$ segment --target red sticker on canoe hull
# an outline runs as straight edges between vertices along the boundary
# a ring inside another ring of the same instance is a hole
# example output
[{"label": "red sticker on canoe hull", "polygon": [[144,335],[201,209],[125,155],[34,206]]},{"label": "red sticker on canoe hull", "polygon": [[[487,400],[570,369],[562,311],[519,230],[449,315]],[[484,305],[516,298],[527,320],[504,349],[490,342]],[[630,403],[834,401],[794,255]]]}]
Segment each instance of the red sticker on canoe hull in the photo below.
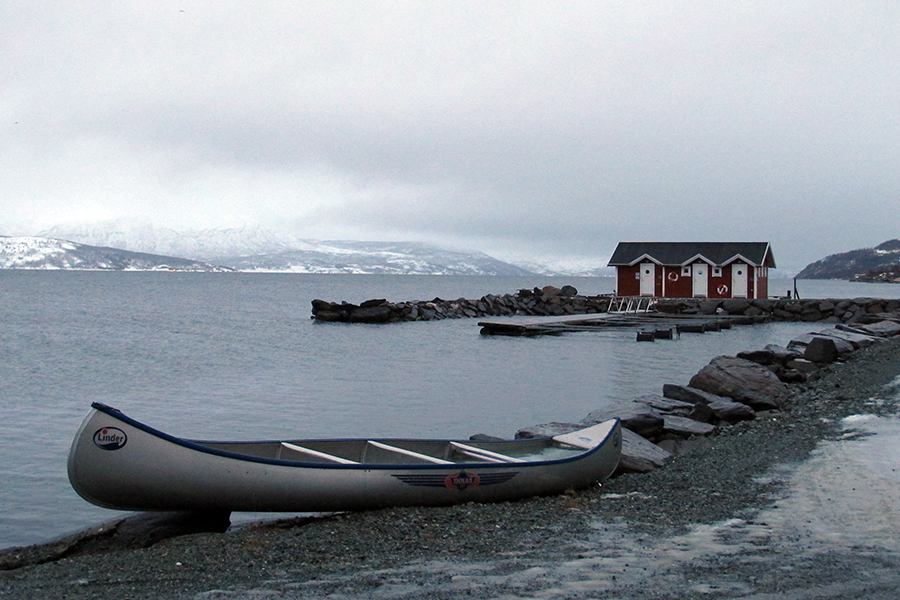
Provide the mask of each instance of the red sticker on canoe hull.
[{"label": "red sticker on canoe hull", "polygon": [[420,487],[437,487],[463,491],[477,487],[505,483],[517,475],[517,471],[490,472],[478,474],[462,471],[447,475],[431,474],[416,474],[412,473],[402,474],[393,474],[392,476],[409,485]]},{"label": "red sticker on canoe hull", "polygon": [[463,490],[478,486],[480,482],[480,478],[477,474],[462,471],[446,476],[445,483],[446,487],[462,491]]}]

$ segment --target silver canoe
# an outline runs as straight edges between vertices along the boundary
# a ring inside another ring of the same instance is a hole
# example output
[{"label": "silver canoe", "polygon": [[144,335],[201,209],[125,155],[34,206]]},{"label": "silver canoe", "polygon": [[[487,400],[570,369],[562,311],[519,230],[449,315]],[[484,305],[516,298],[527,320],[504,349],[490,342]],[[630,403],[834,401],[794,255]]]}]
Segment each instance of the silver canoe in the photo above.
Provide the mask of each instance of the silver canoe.
[{"label": "silver canoe", "polygon": [[122,510],[204,510],[302,512],[361,510],[394,506],[435,506],[471,502],[496,502],[560,493],[607,479],[616,468],[621,452],[621,431],[618,419],[556,437],[503,441],[470,441],[391,439],[290,440],[253,442],[197,441],[173,437],[141,423],[106,405],[95,402],[75,437],[68,460],[68,476],[73,487],[85,500],[103,507]]}]

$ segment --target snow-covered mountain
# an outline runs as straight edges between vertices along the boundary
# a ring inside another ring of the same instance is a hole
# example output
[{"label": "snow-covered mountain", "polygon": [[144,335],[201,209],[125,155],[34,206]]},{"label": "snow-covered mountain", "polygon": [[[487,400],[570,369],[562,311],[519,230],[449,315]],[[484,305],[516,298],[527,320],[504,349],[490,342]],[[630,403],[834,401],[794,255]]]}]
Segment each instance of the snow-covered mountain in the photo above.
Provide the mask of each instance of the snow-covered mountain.
[{"label": "snow-covered mountain", "polygon": [[204,272],[231,271],[229,269],[191,260],[168,256],[133,252],[114,248],[91,246],[63,240],[38,237],[16,237],[0,236],[0,269],[85,270],[170,270]]},{"label": "snow-covered mountain", "polygon": [[0,237],[0,268],[17,269],[179,270],[204,271],[230,271],[316,273],[483,275],[529,275],[529,272],[481,253],[458,253],[419,243],[297,241],[293,249],[263,254],[212,258],[209,262],[79,243],[55,238],[37,237]]},{"label": "snow-covered mountain", "polygon": [[41,232],[39,236],[69,240],[90,245],[121,248],[129,251],[179,256],[245,271],[313,273],[509,275],[529,275],[533,272],[478,252],[468,253],[445,250],[429,244],[409,242],[377,242],[308,240],[253,225],[227,229],[211,229],[178,231],[157,227],[145,222],[113,221],[89,225],[59,226]]},{"label": "snow-covered mountain", "polygon": [[406,274],[472,275],[507,275],[516,276],[533,274],[525,270],[481,253],[462,253],[441,249],[424,243],[400,242],[313,241],[304,240],[301,248],[261,255],[216,258],[216,262],[243,271],[282,271],[303,273]]},{"label": "snow-covered mountain", "polygon": [[608,276],[612,274],[605,260],[587,259],[502,261],[480,252],[462,252],[443,249],[429,244],[413,242],[327,241],[305,239],[287,233],[275,232],[258,225],[247,225],[225,229],[199,229],[179,231],[155,226],[146,221],[117,220],[84,225],[61,225],[39,232],[40,237],[69,240],[83,244],[170,256],[177,256],[246,271],[267,271],[309,273],[463,274],[468,275],[535,275]]}]

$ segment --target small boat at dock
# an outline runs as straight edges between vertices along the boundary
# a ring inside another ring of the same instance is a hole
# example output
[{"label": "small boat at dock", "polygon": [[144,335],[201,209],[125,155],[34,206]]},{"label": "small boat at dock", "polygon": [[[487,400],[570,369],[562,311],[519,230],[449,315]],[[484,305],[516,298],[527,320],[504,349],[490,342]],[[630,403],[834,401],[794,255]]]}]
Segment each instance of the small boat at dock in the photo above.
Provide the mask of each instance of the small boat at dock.
[{"label": "small boat at dock", "polygon": [[608,478],[617,467],[622,447],[620,423],[615,419],[563,435],[530,439],[486,441],[411,439],[298,439],[267,441],[198,441],[171,436],[131,418],[114,408],[95,402],[74,438],[68,461],[68,476],[75,491],[89,502],[110,509],[143,511],[210,510],[268,512],[323,512],[371,509],[398,506],[439,506],[470,502],[498,502],[559,493],[592,485]]}]

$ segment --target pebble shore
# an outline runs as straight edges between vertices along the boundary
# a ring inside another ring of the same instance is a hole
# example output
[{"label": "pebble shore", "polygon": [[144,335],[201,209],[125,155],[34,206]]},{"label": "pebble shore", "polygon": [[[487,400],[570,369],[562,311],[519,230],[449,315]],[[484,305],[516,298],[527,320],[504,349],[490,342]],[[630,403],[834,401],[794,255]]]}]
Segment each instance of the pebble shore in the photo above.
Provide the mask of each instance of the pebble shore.
[{"label": "pebble shore", "polygon": [[896,598],[900,589],[900,554],[862,550],[799,557],[776,546],[736,553],[717,553],[714,547],[701,558],[677,561],[671,558],[686,534],[727,521],[753,525],[754,514],[777,501],[784,482],[770,473],[805,460],[819,442],[839,437],[839,419],[856,413],[896,414],[897,390],[886,387],[900,375],[900,337],[852,353],[846,361],[832,364],[814,381],[794,386],[779,411],[760,413],[756,419],[722,429],[651,473],[622,475],[599,486],[565,495],[504,504],[394,509],[272,521],[234,529],[225,534],[203,533],[166,539],[147,548],[121,549],[111,542],[41,564],[27,558],[40,556],[40,547],[16,549],[19,567],[0,571],[0,598],[142,599],[357,598],[381,597],[400,598],[647,598],[774,597],[791,590],[794,598]]}]

